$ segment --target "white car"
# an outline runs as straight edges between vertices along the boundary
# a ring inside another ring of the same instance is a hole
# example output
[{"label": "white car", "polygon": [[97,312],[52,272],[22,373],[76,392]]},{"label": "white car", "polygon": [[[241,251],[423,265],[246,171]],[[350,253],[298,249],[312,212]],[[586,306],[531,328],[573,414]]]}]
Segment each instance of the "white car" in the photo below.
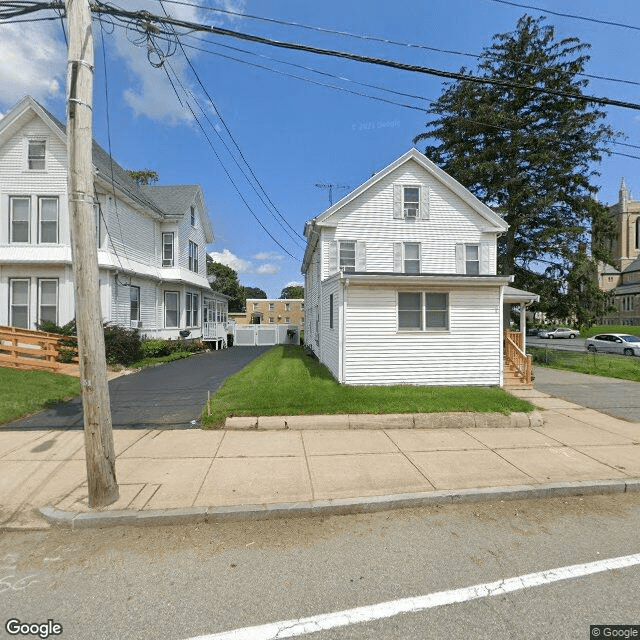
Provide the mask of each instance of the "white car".
[{"label": "white car", "polygon": [[615,353],[633,356],[633,355],[640,356],[640,337],[627,334],[615,334],[599,334],[590,338],[585,341],[585,345],[588,351],[593,352],[602,352]]},{"label": "white car", "polygon": [[551,339],[558,338],[568,338],[573,339],[579,335],[579,331],[574,329],[561,327],[551,330],[541,330],[538,334],[538,338],[547,338]]}]

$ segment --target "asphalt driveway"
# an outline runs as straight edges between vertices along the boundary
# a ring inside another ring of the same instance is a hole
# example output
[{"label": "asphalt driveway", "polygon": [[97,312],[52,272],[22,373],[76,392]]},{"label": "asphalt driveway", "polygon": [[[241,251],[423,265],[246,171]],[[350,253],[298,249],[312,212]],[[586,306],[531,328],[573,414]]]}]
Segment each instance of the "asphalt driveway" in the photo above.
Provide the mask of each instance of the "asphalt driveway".
[{"label": "asphalt driveway", "polygon": [[543,367],[534,367],[534,389],[613,416],[631,421],[640,422],[640,383],[636,382],[559,370]]},{"label": "asphalt driveway", "polygon": [[[119,377],[109,382],[113,428],[193,428],[199,426],[201,412],[207,399],[207,392],[216,390],[227,378],[241,369],[270,347],[234,347],[229,349],[196,354],[188,358],[153,367],[147,367],[136,373]],[[79,396],[69,401],[59,404],[31,416],[1,425],[0,429],[83,428],[82,402]]]}]

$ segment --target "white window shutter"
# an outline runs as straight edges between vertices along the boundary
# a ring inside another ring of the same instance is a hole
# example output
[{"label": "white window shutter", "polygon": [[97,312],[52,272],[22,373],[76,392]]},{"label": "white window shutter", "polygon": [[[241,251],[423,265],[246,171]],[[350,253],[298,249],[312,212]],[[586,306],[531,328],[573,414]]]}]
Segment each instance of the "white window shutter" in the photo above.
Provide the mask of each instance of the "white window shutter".
[{"label": "white window shutter", "polygon": [[464,244],[456,244],[455,249],[456,273],[459,274],[464,274],[466,270],[465,267],[465,248]]},{"label": "white window shutter", "polygon": [[403,200],[403,188],[401,184],[393,184],[393,215],[394,219],[403,219],[403,206],[402,208]]},{"label": "white window shutter", "polygon": [[490,252],[490,245],[486,243],[482,243],[480,246],[480,256],[479,273],[482,275],[491,275]]},{"label": "white window shutter", "polygon": [[429,217],[430,191],[429,187],[424,185],[420,187],[420,219],[428,219]]},{"label": "white window shutter", "polygon": [[403,264],[402,247],[402,243],[396,241],[393,245],[394,254],[393,259],[393,270],[395,273],[399,273],[403,272]]},{"label": "white window shutter", "polygon": [[355,268],[356,272],[366,272],[366,243],[363,241],[356,241],[355,248]]},{"label": "white window shutter", "polygon": [[327,264],[328,262],[328,273],[332,274],[338,271],[338,241],[332,240],[327,243],[328,257]]}]

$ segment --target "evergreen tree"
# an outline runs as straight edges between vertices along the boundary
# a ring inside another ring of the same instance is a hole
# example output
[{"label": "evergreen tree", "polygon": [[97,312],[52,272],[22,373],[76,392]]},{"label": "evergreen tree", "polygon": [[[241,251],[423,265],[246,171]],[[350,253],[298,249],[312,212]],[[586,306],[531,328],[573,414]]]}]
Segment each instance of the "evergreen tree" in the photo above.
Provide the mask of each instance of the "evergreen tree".
[{"label": "evergreen tree", "polygon": [[[605,246],[614,231],[605,207],[595,201],[597,165],[608,150],[607,145],[618,136],[604,121],[605,112],[580,97],[588,83],[583,77],[589,45],[574,38],[556,40],[553,27],[526,15],[519,19],[515,32],[495,35],[491,46],[482,52],[477,75],[536,87],[527,89],[460,81],[450,84],[429,111],[434,117],[427,125],[427,131],[416,136],[414,143],[435,140],[424,149],[427,156],[503,217],[511,227],[499,241],[498,269],[501,274],[515,275],[515,285],[536,292],[566,290],[568,277],[581,247],[590,242],[592,228],[598,232],[591,256],[584,255],[581,259],[610,261]],[[548,94],[545,90],[559,91],[570,96]]]}]

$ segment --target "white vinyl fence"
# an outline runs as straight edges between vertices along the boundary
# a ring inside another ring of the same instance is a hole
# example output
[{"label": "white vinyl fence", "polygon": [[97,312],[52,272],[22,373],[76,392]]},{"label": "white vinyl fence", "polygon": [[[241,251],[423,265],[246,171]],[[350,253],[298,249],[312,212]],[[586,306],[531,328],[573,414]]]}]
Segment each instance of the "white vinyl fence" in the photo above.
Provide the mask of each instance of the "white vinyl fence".
[{"label": "white vinyl fence", "polygon": [[[242,325],[236,324],[233,333],[235,346],[264,346],[280,344],[300,344],[300,329],[297,325],[285,324],[281,324],[265,325],[261,324],[251,325]],[[294,331],[294,335],[290,336],[288,330]]]}]

